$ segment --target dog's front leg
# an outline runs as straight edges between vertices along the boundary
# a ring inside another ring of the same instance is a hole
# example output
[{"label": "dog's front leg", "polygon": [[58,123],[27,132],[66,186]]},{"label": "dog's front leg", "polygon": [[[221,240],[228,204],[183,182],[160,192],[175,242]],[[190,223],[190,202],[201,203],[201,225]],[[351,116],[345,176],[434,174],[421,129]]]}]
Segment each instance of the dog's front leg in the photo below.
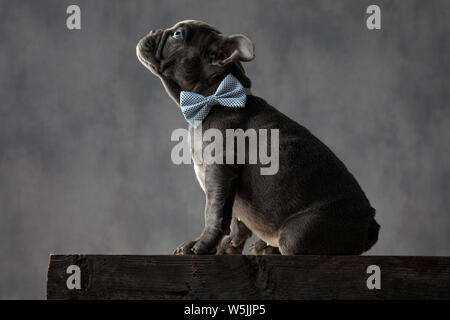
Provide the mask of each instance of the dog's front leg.
[{"label": "dog's front leg", "polygon": [[196,240],[183,243],[175,250],[174,254],[182,255],[187,254],[214,254],[218,245],[224,236],[230,232],[230,225],[232,217],[232,208],[234,200],[236,183],[238,175],[237,167],[230,165],[222,165],[215,164],[205,166],[205,183],[204,183],[206,199],[205,216],[205,226],[203,232]]}]

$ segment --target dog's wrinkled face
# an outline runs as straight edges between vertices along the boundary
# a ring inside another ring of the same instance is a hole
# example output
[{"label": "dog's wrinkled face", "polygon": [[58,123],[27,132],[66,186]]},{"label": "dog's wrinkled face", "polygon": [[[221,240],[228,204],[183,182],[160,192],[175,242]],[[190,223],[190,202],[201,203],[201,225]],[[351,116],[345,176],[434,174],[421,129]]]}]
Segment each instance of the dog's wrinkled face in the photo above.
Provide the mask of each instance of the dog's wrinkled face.
[{"label": "dog's wrinkled face", "polygon": [[228,73],[232,70],[237,70],[242,73],[241,77],[246,75],[239,61],[251,61],[254,57],[254,47],[251,41],[243,35],[236,35],[226,36],[207,24],[199,21],[187,20],[178,23],[174,26],[165,30],[153,30],[146,36],[140,40],[137,46],[137,55],[139,60],[153,73],[161,79],[168,94],[178,103],[180,91],[190,91],[206,95],[211,93],[212,88]]}]

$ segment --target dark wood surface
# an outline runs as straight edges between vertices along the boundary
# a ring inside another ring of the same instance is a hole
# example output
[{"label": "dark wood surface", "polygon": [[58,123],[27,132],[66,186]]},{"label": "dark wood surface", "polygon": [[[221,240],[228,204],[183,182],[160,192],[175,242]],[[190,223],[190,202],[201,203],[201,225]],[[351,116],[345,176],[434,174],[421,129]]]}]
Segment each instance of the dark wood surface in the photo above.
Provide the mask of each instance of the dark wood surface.
[{"label": "dark wood surface", "polygon": [[[225,256],[119,255],[50,255],[47,285],[47,299],[54,299],[450,299],[450,257],[388,256],[256,256],[252,255],[232,256]],[[69,276],[66,272],[68,265],[78,265],[81,269],[81,289],[68,290],[65,282]],[[366,283],[369,276],[366,272],[369,265],[378,265],[381,270],[381,289],[368,290]]]}]

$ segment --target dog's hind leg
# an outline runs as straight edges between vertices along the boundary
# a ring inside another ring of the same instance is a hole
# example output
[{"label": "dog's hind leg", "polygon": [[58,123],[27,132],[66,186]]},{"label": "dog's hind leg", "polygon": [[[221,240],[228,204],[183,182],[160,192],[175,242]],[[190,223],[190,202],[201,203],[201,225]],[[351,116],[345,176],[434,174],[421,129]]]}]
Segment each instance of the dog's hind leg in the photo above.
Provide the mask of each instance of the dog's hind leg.
[{"label": "dog's hind leg", "polygon": [[289,218],[287,220],[280,230],[279,243],[279,249],[283,255],[315,254],[316,255],[359,255],[370,248],[376,240],[375,234],[378,235],[378,225],[375,221],[373,215],[362,213],[359,215],[335,215],[331,212],[323,212],[307,210],[296,214]]},{"label": "dog's hind leg", "polygon": [[228,255],[237,254],[242,254],[242,253],[246,240],[251,237],[252,233],[245,225],[244,223],[233,217],[231,222],[230,229],[230,234],[224,237],[219,245],[217,249],[217,254],[230,254]]}]

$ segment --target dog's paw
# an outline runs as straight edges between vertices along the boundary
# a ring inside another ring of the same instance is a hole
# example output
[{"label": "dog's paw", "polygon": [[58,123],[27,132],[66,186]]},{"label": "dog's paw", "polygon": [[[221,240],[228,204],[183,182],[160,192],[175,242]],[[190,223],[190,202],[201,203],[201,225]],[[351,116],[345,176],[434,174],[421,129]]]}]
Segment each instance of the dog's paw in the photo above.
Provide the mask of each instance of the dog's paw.
[{"label": "dog's paw", "polygon": [[178,246],[175,250],[173,254],[176,255],[191,255],[195,254],[193,250],[192,249],[196,242],[197,241],[187,241]]},{"label": "dog's paw", "polygon": [[210,248],[200,241],[189,241],[183,243],[175,249],[174,254],[175,255],[194,255],[211,254],[215,254],[216,252],[216,248]]},{"label": "dog's paw", "polygon": [[254,243],[250,245],[249,250],[251,252],[258,255],[277,255],[281,254],[278,248],[267,245],[263,240],[259,240]]},{"label": "dog's paw", "polygon": [[217,253],[215,254],[222,255],[231,255],[242,254],[244,243],[240,244],[242,245],[237,245],[235,244],[230,236],[225,236],[222,240],[217,249]]}]

